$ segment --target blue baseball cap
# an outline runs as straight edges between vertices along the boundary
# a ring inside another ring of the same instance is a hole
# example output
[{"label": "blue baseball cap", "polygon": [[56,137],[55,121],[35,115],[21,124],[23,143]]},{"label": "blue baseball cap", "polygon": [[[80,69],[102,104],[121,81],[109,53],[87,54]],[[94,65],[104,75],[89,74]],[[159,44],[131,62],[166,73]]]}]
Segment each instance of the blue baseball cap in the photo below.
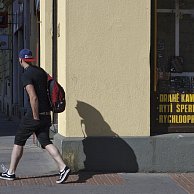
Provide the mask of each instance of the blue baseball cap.
[{"label": "blue baseball cap", "polygon": [[19,58],[20,58],[26,62],[32,62],[36,61],[36,59],[32,57],[32,51],[28,49],[22,49],[19,53]]}]

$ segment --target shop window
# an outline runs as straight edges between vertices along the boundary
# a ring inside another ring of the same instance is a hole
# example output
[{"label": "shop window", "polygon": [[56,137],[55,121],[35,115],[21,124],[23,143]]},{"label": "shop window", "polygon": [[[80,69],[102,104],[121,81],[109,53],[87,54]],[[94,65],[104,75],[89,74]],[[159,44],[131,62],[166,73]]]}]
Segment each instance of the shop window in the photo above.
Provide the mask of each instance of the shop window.
[{"label": "shop window", "polygon": [[154,110],[156,114],[153,119],[154,127],[157,132],[194,132],[194,35],[194,0],[154,0],[153,6],[154,14],[153,13],[154,21],[153,23],[154,27],[153,33],[154,39],[153,49],[154,55],[154,89],[155,101],[156,105]]}]

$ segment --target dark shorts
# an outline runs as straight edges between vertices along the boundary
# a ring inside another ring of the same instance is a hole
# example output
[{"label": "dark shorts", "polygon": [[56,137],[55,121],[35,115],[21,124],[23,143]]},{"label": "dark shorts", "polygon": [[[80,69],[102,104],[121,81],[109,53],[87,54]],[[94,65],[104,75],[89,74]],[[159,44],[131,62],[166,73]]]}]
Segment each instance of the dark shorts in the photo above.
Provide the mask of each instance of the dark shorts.
[{"label": "dark shorts", "polygon": [[29,138],[34,132],[38,140],[42,147],[43,148],[48,145],[53,143],[50,140],[49,135],[49,131],[51,124],[51,116],[49,115],[40,115],[40,121],[34,120],[32,114],[33,113],[26,113],[21,122],[18,130],[16,134],[14,144],[22,146],[24,146],[28,138]]}]

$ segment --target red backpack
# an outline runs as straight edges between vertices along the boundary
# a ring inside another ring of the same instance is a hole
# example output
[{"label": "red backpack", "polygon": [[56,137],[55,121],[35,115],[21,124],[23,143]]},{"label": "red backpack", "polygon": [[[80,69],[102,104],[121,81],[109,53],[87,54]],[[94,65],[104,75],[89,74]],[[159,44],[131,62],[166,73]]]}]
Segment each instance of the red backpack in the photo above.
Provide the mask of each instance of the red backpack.
[{"label": "red backpack", "polygon": [[47,88],[48,96],[52,110],[55,113],[60,113],[64,111],[66,106],[65,93],[65,92],[62,86],[53,78],[48,74],[47,75]]}]

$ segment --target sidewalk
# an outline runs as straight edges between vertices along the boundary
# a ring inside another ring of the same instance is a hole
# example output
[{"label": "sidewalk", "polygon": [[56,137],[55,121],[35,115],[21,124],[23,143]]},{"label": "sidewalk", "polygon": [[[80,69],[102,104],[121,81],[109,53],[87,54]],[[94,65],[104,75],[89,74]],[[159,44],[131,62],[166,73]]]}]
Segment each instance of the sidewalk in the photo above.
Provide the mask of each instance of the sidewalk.
[{"label": "sidewalk", "polygon": [[[84,172],[80,172],[76,174],[71,174],[65,184],[58,185],[55,182],[58,176],[58,171],[55,163],[46,151],[45,151],[33,144],[32,138],[30,138],[26,144],[23,157],[18,167],[16,175],[17,175],[18,179],[14,181],[10,181],[0,180],[0,194],[9,194],[13,193],[18,194],[41,194],[45,193],[50,194],[63,194],[61,193],[76,194],[80,193],[89,194],[160,194],[181,194],[194,193],[194,173],[176,174],[151,174],[138,173],[134,174],[130,173],[106,173]],[[0,164],[3,163],[7,166],[9,165],[11,152],[13,144],[14,135],[18,125],[15,121],[8,121],[6,117],[2,114],[0,114]]]},{"label": "sidewalk", "polygon": [[[58,173],[57,167],[55,163],[50,157],[48,153],[44,150],[36,146],[33,142],[33,138],[31,136],[26,143],[23,156],[18,166],[17,171],[17,176],[34,176],[49,175],[54,173]],[[0,164],[4,164],[5,166],[9,166],[11,153],[13,145],[14,140],[14,136],[18,127],[19,123],[15,121],[9,121],[4,115],[0,113]],[[1,181],[0,184],[1,186]]]}]

